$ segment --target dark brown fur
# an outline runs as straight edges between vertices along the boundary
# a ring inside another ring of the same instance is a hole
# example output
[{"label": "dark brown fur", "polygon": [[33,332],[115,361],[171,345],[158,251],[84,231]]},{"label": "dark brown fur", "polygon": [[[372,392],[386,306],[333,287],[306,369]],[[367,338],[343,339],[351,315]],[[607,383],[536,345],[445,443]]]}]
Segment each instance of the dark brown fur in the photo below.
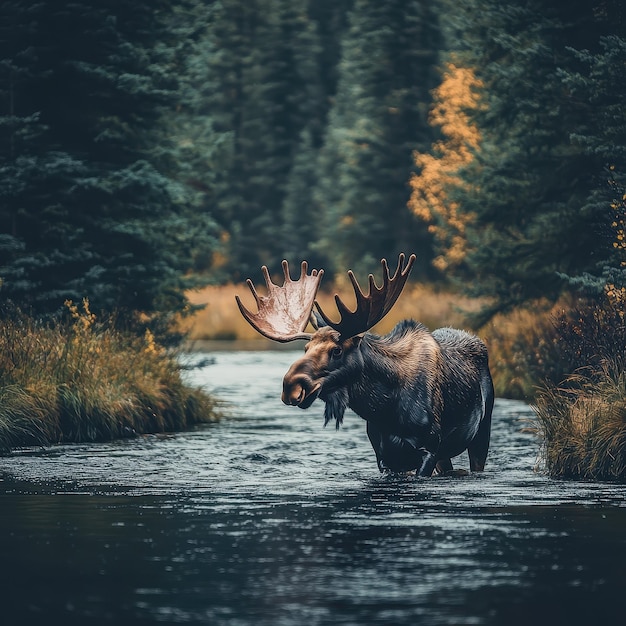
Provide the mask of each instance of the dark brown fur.
[{"label": "dark brown fur", "polygon": [[305,348],[305,355],[294,363],[284,377],[282,398],[285,403],[307,409],[318,396],[326,402],[325,417],[326,423],[334,419],[338,428],[348,407],[367,421],[367,431],[381,471],[402,472],[414,471],[421,476],[431,476],[436,466],[443,471],[452,469],[451,458],[468,449],[471,471],[483,471],[489,445],[493,392],[486,347],[480,339],[463,331],[445,328],[430,333],[422,324],[406,320],[397,325],[389,335],[380,337],[369,333],[343,340],[337,331],[325,326],[315,333]]}]

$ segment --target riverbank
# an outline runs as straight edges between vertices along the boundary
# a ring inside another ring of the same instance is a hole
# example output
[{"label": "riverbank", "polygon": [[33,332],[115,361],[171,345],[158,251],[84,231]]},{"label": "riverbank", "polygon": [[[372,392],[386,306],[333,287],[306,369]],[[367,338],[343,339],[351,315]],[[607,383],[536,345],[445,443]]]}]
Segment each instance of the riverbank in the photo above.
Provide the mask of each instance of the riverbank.
[{"label": "riverbank", "polygon": [[118,331],[105,321],[97,320],[85,300],[81,308],[68,302],[70,316],[66,323],[43,324],[17,311],[6,312],[0,323],[0,452],[27,446],[45,446],[62,442],[96,442],[131,437],[141,434],[181,430],[198,423],[214,421],[219,417],[216,402],[201,390],[185,383],[181,377],[181,367],[175,355],[160,347],[148,330],[143,337]]}]

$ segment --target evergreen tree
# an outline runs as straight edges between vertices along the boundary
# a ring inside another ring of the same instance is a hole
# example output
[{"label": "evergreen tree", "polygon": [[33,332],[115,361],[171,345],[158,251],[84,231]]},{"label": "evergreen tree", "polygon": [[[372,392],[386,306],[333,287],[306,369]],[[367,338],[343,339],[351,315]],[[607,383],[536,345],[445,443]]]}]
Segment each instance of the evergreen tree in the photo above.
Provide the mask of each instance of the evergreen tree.
[{"label": "evergreen tree", "polygon": [[563,289],[562,273],[578,274],[595,263],[603,247],[597,224],[597,214],[586,200],[599,172],[597,160],[572,139],[585,122],[585,114],[573,101],[563,81],[563,69],[572,65],[571,48],[597,50],[600,37],[611,25],[598,10],[600,3],[591,1],[573,4],[564,1],[538,2],[527,0],[503,3],[483,0],[455,3],[459,17],[459,30],[466,35],[453,40],[467,42],[461,54],[467,67],[474,68],[484,85],[483,106],[476,109],[472,117],[481,134],[481,144],[472,161],[462,172],[463,183],[450,191],[450,196],[468,214],[466,272],[461,277],[470,294],[491,297],[494,306],[484,310],[485,316],[541,296],[556,297]]},{"label": "evergreen tree", "polygon": [[601,243],[585,272],[581,275],[569,277],[572,284],[585,286],[587,293],[610,293],[615,297],[620,294],[624,306],[626,287],[626,118],[624,114],[624,102],[626,98],[626,51],[625,26],[626,10],[616,5],[608,5],[606,16],[622,36],[616,34],[601,37],[599,49],[595,53],[589,50],[571,51],[581,67],[562,71],[563,82],[570,90],[570,98],[580,110],[582,123],[571,135],[572,143],[577,146],[592,159],[594,176],[583,209],[591,215]]},{"label": "evergreen tree", "polygon": [[328,268],[330,261],[319,247],[319,242],[323,237],[323,209],[316,202],[313,191],[317,184],[316,160],[319,148],[315,147],[311,131],[306,128],[302,134],[302,138],[297,150],[287,184],[283,208],[282,222],[284,235],[283,252],[282,257],[288,260],[292,267],[297,267],[301,261],[306,259],[312,268]]},{"label": "evergreen tree", "polygon": [[349,25],[349,16],[354,4],[355,0],[309,0],[308,13],[310,19],[314,22],[319,39],[319,53],[318,58],[319,71],[325,98],[324,116],[326,116],[337,89],[337,85],[339,78],[339,64],[341,57],[341,43]]},{"label": "evergreen tree", "polygon": [[432,135],[426,120],[430,90],[435,84],[439,45],[439,28],[430,4],[414,0],[407,2],[398,0],[382,3],[369,0],[356,0],[350,15],[349,29],[344,36],[336,99],[330,114],[324,146],[320,155],[318,204],[325,209],[324,238],[320,245],[342,273],[347,265],[356,270],[370,269],[383,255],[391,259],[400,251],[417,251],[424,260],[430,258],[429,241],[425,227],[415,219],[406,206],[409,196],[408,181],[413,170],[412,151],[429,145]]},{"label": "evergreen tree", "polygon": [[208,3],[203,0],[179,0],[173,7],[173,17],[169,20],[174,51],[173,66],[180,82],[176,100],[166,113],[162,128],[160,144],[167,147],[165,156],[170,176],[179,182],[176,199],[179,203],[187,207],[184,242],[179,244],[188,249],[192,269],[202,283],[206,284],[207,280],[218,281],[222,278],[220,268],[224,262],[223,246],[219,240],[219,232],[211,209],[216,190],[216,183],[224,143],[228,141],[227,133],[216,131],[215,120],[208,104],[213,94],[211,82],[210,65],[212,51],[206,43],[215,11],[215,2]]},{"label": "evergreen tree", "polygon": [[226,135],[214,201],[215,209],[228,239],[228,252],[231,273],[237,279],[258,270],[258,266],[280,258],[286,246],[283,236],[292,237],[283,228],[283,204],[292,167],[304,129],[321,123],[323,100],[320,84],[318,61],[319,48],[314,22],[308,17],[306,0],[258,0],[254,2],[226,0],[217,8],[210,34],[210,44],[214,54],[211,66],[213,96],[208,103],[217,131]]},{"label": "evergreen tree", "polygon": [[342,39],[348,26],[348,14],[354,0],[310,0],[308,10],[309,16],[315,26],[317,36],[308,52],[301,50],[301,62],[309,67],[308,75],[315,77],[316,93],[315,106],[306,120],[296,147],[291,169],[287,180],[281,214],[283,229],[283,250],[281,257],[287,259],[295,267],[303,259],[307,259],[312,267],[332,267],[332,260],[325,252],[323,241],[326,234],[331,240],[335,229],[332,225],[330,234],[324,231],[326,210],[315,191],[318,186],[318,156],[322,146],[330,108],[336,92]]},{"label": "evergreen tree", "polygon": [[3,295],[43,313],[59,310],[65,299],[89,298],[93,309],[160,312],[178,311],[185,305],[183,272],[189,267],[186,226],[188,216],[176,199],[179,188],[167,174],[169,166],[154,130],[160,125],[164,111],[175,102],[177,84],[171,69],[173,58],[168,22],[171,3],[160,1],[79,0],[69,3],[23,3],[16,0],[3,3],[0,12],[0,131],[2,135],[0,161],[0,267]]}]

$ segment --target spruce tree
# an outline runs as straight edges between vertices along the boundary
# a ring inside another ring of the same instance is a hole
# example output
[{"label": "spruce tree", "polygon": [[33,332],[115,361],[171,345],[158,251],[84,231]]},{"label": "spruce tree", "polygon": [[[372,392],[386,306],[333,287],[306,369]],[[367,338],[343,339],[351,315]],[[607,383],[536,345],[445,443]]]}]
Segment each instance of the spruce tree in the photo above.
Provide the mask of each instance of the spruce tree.
[{"label": "spruce tree", "polygon": [[70,2],[40,3],[4,2],[0,11],[0,89],[2,148],[0,159],[0,271],[3,295],[44,314],[58,310],[66,299],[89,298],[94,309],[169,313],[185,306],[183,273],[189,265],[185,226],[188,215],[176,200],[179,187],[168,173],[173,168],[166,158],[167,148],[156,143],[163,113],[175,103],[177,82],[171,69],[173,60],[168,22],[171,4],[164,1],[77,0]]},{"label": "spruce tree", "polygon": [[282,257],[288,260],[292,267],[297,267],[302,260],[307,260],[312,268],[329,268],[331,262],[319,244],[324,235],[323,207],[317,204],[314,190],[317,184],[316,160],[318,152],[310,130],[305,129],[295,155],[293,165],[286,187],[283,205],[282,225],[284,234]]},{"label": "spruce tree", "polygon": [[430,257],[429,238],[423,224],[418,223],[406,206],[409,196],[408,181],[413,170],[412,151],[429,145],[432,136],[426,120],[430,90],[435,84],[435,65],[438,59],[439,33],[436,16],[431,10],[431,5],[415,0],[408,2],[397,0],[382,3],[369,0],[356,0],[350,15],[349,28],[344,37],[335,102],[329,116],[325,143],[320,154],[318,204],[325,208],[325,237],[321,245],[327,255],[334,259],[335,268],[343,271],[347,265],[356,270],[371,269],[382,256],[393,258],[400,251],[417,251],[425,261]]},{"label": "spruce tree", "polygon": [[309,0],[308,14],[314,28],[311,44],[307,49],[299,48],[300,63],[309,70],[305,73],[315,81],[309,87],[314,105],[310,108],[295,148],[292,164],[286,184],[280,219],[282,224],[282,258],[286,258],[295,268],[302,259],[307,259],[312,267],[331,269],[333,260],[323,242],[327,236],[332,239],[335,227],[330,224],[330,232],[326,232],[326,206],[320,202],[319,194],[315,193],[319,183],[318,156],[322,147],[330,108],[337,90],[338,70],[341,53],[341,41],[348,26],[348,15],[354,0]]},{"label": "spruce tree", "polygon": [[626,10],[616,7],[606,16],[620,33],[601,37],[598,50],[573,50],[572,54],[579,67],[562,70],[562,78],[576,107],[580,109],[582,122],[571,135],[572,143],[589,156],[593,165],[591,184],[582,209],[591,215],[600,244],[581,275],[568,277],[572,284],[585,287],[586,294],[610,293],[616,298],[620,293],[624,305],[626,289],[626,119],[624,113],[624,102],[626,98],[626,39],[625,24]]},{"label": "spruce tree", "polygon": [[488,296],[494,304],[483,311],[485,318],[493,313],[542,296],[557,297],[564,287],[563,274],[579,274],[596,262],[603,246],[597,223],[597,213],[586,199],[599,173],[597,160],[574,139],[579,129],[585,126],[585,113],[576,103],[563,79],[565,68],[572,67],[572,49],[598,49],[600,37],[612,26],[598,10],[601,3],[589,1],[574,4],[562,1],[540,2],[521,0],[506,3],[483,0],[455,3],[459,18],[454,44],[463,41],[461,57],[484,84],[482,106],[475,109],[472,120],[481,133],[481,144],[472,161],[462,172],[463,184],[450,191],[450,196],[468,215],[466,272],[460,274],[464,286],[473,295]]},{"label": "spruce tree", "polygon": [[186,208],[184,231],[179,234],[179,245],[188,251],[192,273],[204,285],[209,279],[214,282],[224,278],[219,269],[223,264],[223,246],[213,212],[212,204],[216,191],[216,182],[227,133],[216,131],[215,119],[208,103],[213,95],[210,70],[210,62],[213,51],[206,43],[215,11],[215,3],[207,3],[202,0],[179,0],[173,7],[173,13],[169,21],[173,52],[173,67],[178,79],[177,97],[165,112],[158,141],[164,148],[167,174],[177,182],[176,202]]},{"label": "spruce tree", "polygon": [[304,0],[257,0],[253,2],[226,0],[217,7],[209,35],[209,43],[213,51],[211,70],[213,95],[208,103],[217,133],[224,133],[222,159],[218,174],[214,207],[228,240],[227,251],[231,275],[237,279],[255,272],[261,264],[270,264],[281,258],[293,235],[283,228],[284,214],[283,205],[291,172],[304,129],[321,125],[323,96],[320,86],[318,58],[319,48],[315,25],[307,13],[308,2]]}]

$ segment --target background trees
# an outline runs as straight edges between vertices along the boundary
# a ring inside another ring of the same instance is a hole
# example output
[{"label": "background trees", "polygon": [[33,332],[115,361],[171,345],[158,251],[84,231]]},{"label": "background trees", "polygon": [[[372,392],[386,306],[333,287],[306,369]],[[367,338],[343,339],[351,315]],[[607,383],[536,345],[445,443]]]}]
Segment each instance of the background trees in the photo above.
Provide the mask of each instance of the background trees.
[{"label": "background trees", "polygon": [[[555,297],[564,289],[563,275],[582,275],[594,266],[603,265],[612,254],[612,246],[606,242],[609,207],[606,167],[622,171],[623,111],[617,101],[623,98],[623,86],[608,67],[622,68],[624,59],[619,32],[623,36],[624,13],[619,3],[590,1],[581,3],[520,1],[503,3],[480,0],[456,3],[458,22],[452,31],[456,58],[482,82],[480,105],[465,110],[480,134],[480,146],[473,146],[474,158],[458,170],[458,179],[446,186],[447,206],[459,205],[466,225],[463,245],[466,252],[458,272],[471,294],[491,297],[493,306],[484,312],[488,315],[542,296]],[[432,207],[439,224],[448,235],[454,231],[455,224],[442,210]],[[453,247],[444,242],[443,257],[452,255]],[[611,62],[605,57],[610,47]]]},{"label": "background trees", "polygon": [[370,268],[383,256],[394,257],[399,251],[411,249],[420,252],[422,264],[430,257],[429,238],[423,223],[416,221],[406,207],[409,196],[408,181],[414,168],[411,155],[414,149],[428,147],[433,135],[426,118],[431,90],[436,84],[437,78],[435,69],[441,45],[437,14],[431,10],[431,4],[418,1],[407,2],[394,0],[382,3],[365,0],[357,0],[349,16],[349,26],[343,37],[342,55],[339,63],[337,92],[329,117],[324,144],[320,152],[316,196],[325,213],[325,230],[319,243],[339,271],[349,265],[356,270]]},{"label": "background trees", "polygon": [[[293,176],[293,171],[306,178],[306,161],[319,143],[323,127],[328,95],[325,90],[332,87],[332,81],[321,79],[329,53],[321,48],[322,29],[332,28],[336,21],[323,12],[324,6],[316,7],[315,18],[309,13],[308,1],[260,0],[253,2],[226,0],[216,5],[206,39],[209,82],[213,93],[207,94],[206,108],[223,140],[220,162],[215,164],[217,179],[214,198],[206,208],[214,213],[223,230],[229,277],[247,276],[261,265],[281,257],[287,249],[305,250],[308,244],[298,235],[298,231],[284,228],[284,224],[307,223],[313,218],[305,208],[306,199],[297,190],[303,183]],[[333,11],[337,14],[345,3],[337,2]]]},{"label": "background trees", "polygon": [[[615,35],[601,35],[594,53],[587,49],[572,52],[577,65],[561,74],[565,85],[570,89],[571,97],[580,110],[582,122],[572,135],[572,142],[589,157],[593,164],[591,184],[583,203],[583,210],[592,216],[600,244],[582,275],[569,277],[571,283],[599,293],[605,292],[623,307],[626,302],[626,184],[626,117],[624,113],[624,99],[626,95],[626,39]],[[621,7],[613,6],[613,11],[607,11],[603,18],[624,26],[625,13]],[[621,34],[626,35],[622,27]]]},{"label": "background trees", "polygon": [[65,299],[89,297],[94,308],[149,312],[178,310],[184,303],[182,271],[187,267],[188,249],[185,207],[177,199],[176,168],[165,158],[171,152],[159,134],[165,112],[175,104],[177,83],[174,72],[168,70],[174,61],[168,2],[102,2],[83,0],[71,3],[3,3],[0,39],[1,152],[0,157],[0,260],[3,295],[45,313],[59,309]]},{"label": "background trees", "polygon": [[3,295],[44,313],[57,310],[66,298],[89,297],[94,308],[171,312],[183,309],[191,275],[215,282],[240,279],[257,272],[261,263],[277,267],[282,257],[296,263],[303,258],[328,270],[369,272],[382,256],[393,257],[399,250],[418,252],[422,279],[455,279],[474,295],[487,296],[494,305],[487,314],[580,285],[604,294],[606,285],[623,286],[622,212],[625,173],[624,70],[624,10],[618,1],[508,0],[412,1],[334,0],[187,0],[127,3],[96,0],[27,5],[9,0],[0,9],[0,268]]}]

